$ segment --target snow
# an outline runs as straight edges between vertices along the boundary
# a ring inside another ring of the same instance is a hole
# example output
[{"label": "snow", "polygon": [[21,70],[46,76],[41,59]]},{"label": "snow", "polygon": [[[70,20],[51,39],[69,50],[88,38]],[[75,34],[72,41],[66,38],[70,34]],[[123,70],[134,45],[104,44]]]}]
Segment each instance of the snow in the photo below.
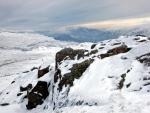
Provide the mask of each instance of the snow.
[{"label": "snow", "polygon": [[[70,89],[68,96],[63,99],[63,94],[65,94],[69,87],[64,87],[62,93],[56,92],[53,98],[52,96],[52,84],[49,88],[50,93],[49,97],[45,100],[43,104],[32,110],[27,110],[26,107],[27,99],[23,99],[27,92],[21,92],[24,93],[20,96],[16,96],[20,91],[20,86],[26,87],[30,82],[34,87],[38,81],[52,81],[55,71],[55,54],[60,50],[65,47],[71,47],[75,49],[86,49],[91,51],[90,46],[91,48],[92,43],[83,43],[79,44],[71,42],[64,42],[58,41],[50,37],[43,36],[38,34],[21,33],[17,33],[1,32],[0,35],[0,100],[0,104],[5,103],[9,103],[9,106],[0,106],[1,113],[42,113],[40,112],[47,113],[88,113],[149,113],[150,109],[150,94],[146,91],[150,90],[150,86],[144,86],[142,85],[148,82],[141,79],[146,76],[150,77],[149,72],[150,67],[145,66],[136,60],[136,58],[142,55],[150,52],[150,42],[147,37],[137,36],[122,36],[117,39],[107,40],[100,42],[98,42],[95,48],[99,50],[97,54],[107,53],[107,50],[120,46],[113,43],[124,42],[127,46],[132,48],[129,52],[120,54],[102,59],[94,58],[95,60],[82,75],[81,78],[74,81],[74,85]],[[59,67],[62,71],[62,75],[69,72],[73,64],[82,62],[87,59],[91,58],[95,55],[91,55],[90,57],[80,58],[82,59],[68,60],[64,61]],[[37,69],[31,70],[34,66],[35,67],[42,69],[48,66],[50,66],[51,71],[42,77],[38,79],[37,76]],[[52,98],[56,101],[61,102],[69,101],[65,107],[60,108],[53,111],[53,107]],[[122,78],[121,77],[122,74],[126,74],[124,85],[122,89],[117,89],[119,83]],[[84,101],[84,104],[76,105],[77,101]],[[144,42],[137,42],[140,40],[147,40]],[[130,82],[131,84],[129,88],[126,87]],[[139,40],[134,40],[135,38],[139,38]],[[99,47],[104,47],[103,49],[99,49]],[[128,59],[123,59],[124,56]],[[142,88],[139,92],[140,86]]]},{"label": "snow", "polygon": [[[9,113],[10,111],[13,113],[26,113],[25,103],[22,103],[22,97],[17,97],[17,93],[19,92],[20,86],[26,87],[30,82],[34,86],[36,85],[37,81],[50,81],[51,77],[54,75],[55,61],[55,56],[56,52],[60,50],[64,47],[76,45],[76,43],[70,42],[62,42],[52,39],[54,38],[44,36],[37,34],[21,33],[17,33],[1,32],[0,35],[0,65],[0,104],[4,103],[8,103],[11,105],[5,106],[0,106],[1,113]],[[48,66],[49,66],[49,64],[52,71],[39,79],[37,79],[37,70],[30,71],[34,67],[40,68],[38,67],[44,68]],[[22,95],[26,96],[26,92],[22,92],[24,93]],[[35,110],[37,113],[39,112]]]},{"label": "snow", "polygon": [[[145,66],[136,60],[136,56],[137,57],[150,52],[149,50],[150,46],[150,42],[140,43],[136,41],[134,41],[135,36],[127,37],[123,36],[116,40],[104,41],[102,43],[106,43],[105,50],[103,51],[99,51],[99,53],[105,53],[107,49],[108,50],[112,48],[113,43],[119,42],[117,41],[123,42],[133,49],[128,52],[117,55],[103,59],[100,59],[96,58],[95,60],[90,66],[84,73],[80,79],[74,81],[74,85],[73,88],[72,86],[68,95],[68,99],[70,103],[67,107],[60,109],[66,113],[70,113],[68,112],[77,113],[75,112],[82,113],[108,113],[112,112],[119,113],[144,113],[149,111],[149,108],[146,106],[149,106],[150,100],[148,99],[150,96],[148,92],[146,91],[148,91],[150,87],[149,86],[145,87],[142,85],[146,82],[142,80],[145,75],[150,76],[148,71],[150,68]],[[126,74],[125,82],[124,83],[124,87],[120,90],[117,89],[119,81],[121,80],[121,76],[122,74]],[[83,105],[79,105],[69,106],[78,101],[84,101],[84,103],[88,103],[92,105],[90,107],[84,104]],[[129,88],[125,87],[125,86],[130,83],[132,84]],[[63,65],[68,64],[68,60],[61,65],[64,67]],[[144,39],[148,39],[144,37],[140,37],[140,40]],[[127,59],[123,61],[122,57],[127,57]],[[70,61],[71,65],[74,62]],[[96,103],[97,106],[92,106]],[[118,46],[113,46],[113,47],[117,47]],[[76,61],[81,62],[81,58],[80,61]]]}]

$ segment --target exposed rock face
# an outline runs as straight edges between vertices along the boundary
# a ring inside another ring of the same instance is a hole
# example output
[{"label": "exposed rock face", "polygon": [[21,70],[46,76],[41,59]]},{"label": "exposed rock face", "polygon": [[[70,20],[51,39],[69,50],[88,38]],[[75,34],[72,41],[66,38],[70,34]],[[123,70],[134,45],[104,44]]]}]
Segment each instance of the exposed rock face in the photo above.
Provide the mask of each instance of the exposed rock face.
[{"label": "exposed rock face", "polygon": [[32,90],[32,91],[27,94],[28,102],[27,106],[26,104],[27,109],[32,109],[36,107],[37,105],[41,105],[45,99],[46,99],[49,94],[48,90],[48,86],[47,82],[41,81],[39,81],[36,85]]},{"label": "exposed rock face", "polygon": [[129,48],[125,45],[120,46],[109,50],[108,49],[107,53],[104,54],[100,54],[100,58],[102,59],[110,56],[116,55],[121,53],[125,53],[129,51],[130,50],[132,49],[130,48]]},{"label": "exposed rock face", "polygon": [[74,50],[71,48],[66,48],[56,53],[56,67],[57,69],[57,65],[61,63],[61,60],[62,62],[65,58],[68,59],[74,60],[74,59],[76,55],[78,60],[79,59],[85,56],[84,55],[84,54],[87,50],[82,49]]},{"label": "exposed rock face", "polygon": [[[94,60],[95,59],[88,58],[90,59],[86,59],[81,62],[77,63],[73,63],[71,68],[70,66],[68,69],[71,72],[66,73],[62,73],[62,71],[60,67],[65,63],[66,58],[69,58],[70,60],[74,60],[76,55],[78,60],[79,59],[82,57],[84,58],[86,56],[85,53],[86,51],[89,57],[90,54],[85,50],[74,50],[70,48],[67,48],[62,50],[56,54],[56,62],[57,66],[56,67],[56,71],[54,75],[54,82],[53,87],[52,94],[54,94],[53,96],[54,108],[54,110],[56,106],[58,108],[64,106],[67,104],[67,100],[65,100],[69,92],[71,86],[73,86],[73,83],[75,79],[79,79],[90,65]],[[92,50],[94,51],[93,54],[99,51],[95,50],[97,51]],[[60,62],[63,61],[62,63]],[[64,86],[64,90],[63,88]]]},{"label": "exposed rock face", "polygon": [[88,59],[90,60],[86,60],[80,63],[76,64],[74,64],[72,68],[70,70],[71,72],[64,75],[62,79],[61,80],[58,85],[59,87],[59,91],[61,91],[63,86],[66,85],[64,86],[70,85],[68,86],[73,86],[73,82],[75,79],[79,79],[86,70],[94,60],[92,59]]},{"label": "exposed rock face", "polygon": [[42,77],[43,76],[49,72],[49,66],[43,69],[39,69],[38,72],[38,78]]},{"label": "exposed rock face", "polygon": [[[92,45],[94,46],[90,48],[92,49],[91,51],[81,50],[74,50],[70,48],[67,48],[62,50],[56,54],[56,71],[54,77],[53,93],[55,94],[54,99],[54,110],[56,106],[57,108],[65,106],[67,103],[67,96],[70,90],[70,86],[71,88],[75,79],[79,79],[94,60],[93,57],[93,55],[97,56],[97,54],[96,53],[100,52],[96,49],[94,49],[96,45]],[[102,54],[100,55],[101,59],[122,53],[124,53],[128,52],[131,48],[129,48],[125,45],[124,45],[108,50],[106,54]],[[83,58],[83,61],[79,63],[73,63],[71,68],[69,68],[70,73],[64,73],[62,74],[61,66],[65,66],[67,64],[64,64],[66,60],[66,59],[75,60],[75,56],[77,56],[77,59]],[[123,74],[121,77],[121,79],[118,84],[118,89],[122,89],[124,85],[126,74]],[[85,53],[86,51],[86,55]],[[85,61],[84,59],[85,57]]]}]

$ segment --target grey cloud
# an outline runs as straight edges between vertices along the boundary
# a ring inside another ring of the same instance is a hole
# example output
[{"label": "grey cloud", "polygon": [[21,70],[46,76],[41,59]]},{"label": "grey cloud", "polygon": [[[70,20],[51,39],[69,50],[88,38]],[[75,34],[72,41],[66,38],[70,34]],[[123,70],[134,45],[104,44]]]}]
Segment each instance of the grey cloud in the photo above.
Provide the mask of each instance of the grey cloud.
[{"label": "grey cloud", "polygon": [[120,18],[126,18],[144,16],[150,16],[150,10],[149,6],[150,2],[149,0],[25,0],[0,0],[0,28],[6,27],[30,29],[50,29],[68,25],[79,24],[89,22],[108,20]]}]

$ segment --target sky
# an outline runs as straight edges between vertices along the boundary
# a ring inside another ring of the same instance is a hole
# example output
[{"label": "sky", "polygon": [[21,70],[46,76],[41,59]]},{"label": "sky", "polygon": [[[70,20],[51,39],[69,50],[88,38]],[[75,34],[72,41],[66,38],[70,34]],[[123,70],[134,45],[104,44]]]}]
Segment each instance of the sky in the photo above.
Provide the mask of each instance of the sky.
[{"label": "sky", "polygon": [[[97,23],[123,19],[129,20],[132,19],[142,18],[142,19],[150,17],[150,10],[149,3],[150,5],[150,0],[0,0],[0,29],[21,29],[42,30],[49,30],[56,29],[67,26],[81,25],[85,24],[88,25],[88,23]],[[113,21],[116,22],[118,21]]]}]

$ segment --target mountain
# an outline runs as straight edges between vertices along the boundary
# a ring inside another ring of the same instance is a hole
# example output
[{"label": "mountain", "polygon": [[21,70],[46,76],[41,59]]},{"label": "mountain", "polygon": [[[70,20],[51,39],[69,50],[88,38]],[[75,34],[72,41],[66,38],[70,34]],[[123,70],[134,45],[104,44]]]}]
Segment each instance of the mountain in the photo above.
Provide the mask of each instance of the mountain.
[{"label": "mountain", "polygon": [[3,113],[50,113],[100,113],[149,113],[150,107],[149,108],[150,99],[150,70],[150,38],[145,36],[121,36],[115,39],[105,40],[94,43],[79,43],[59,41],[49,37],[37,34],[21,33],[14,33],[2,32],[0,35],[0,83],[0,111]]},{"label": "mountain", "polygon": [[56,32],[52,33],[54,32],[44,31],[38,31],[38,33],[43,34],[47,36],[51,36],[58,40],[67,41],[84,42],[95,42],[111,39],[113,39],[123,35],[128,36],[135,35],[133,36],[139,35],[150,36],[150,32],[149,27],[146,26],[148,25],[143,25],[141,26],[132,27],[122,28],[114,28],[108,29],[110,28],[102,29],[97,29],[99,28],[95,29],[93,28],[79,27],[69,28],[63,31]]},{"label": "mountain", "polygon": [[72,28],[62,32],[50,33],[49,34],[43,33],[49,36],[53,36],[55,39],[64,41],[65,40],[79,42],[95,42],[104,40],[109,39],[115,38],[119,36],[120,36],[120,35],[119,31],[109,30],[105,30],[93,29],[80,27],[78,28]]}]

